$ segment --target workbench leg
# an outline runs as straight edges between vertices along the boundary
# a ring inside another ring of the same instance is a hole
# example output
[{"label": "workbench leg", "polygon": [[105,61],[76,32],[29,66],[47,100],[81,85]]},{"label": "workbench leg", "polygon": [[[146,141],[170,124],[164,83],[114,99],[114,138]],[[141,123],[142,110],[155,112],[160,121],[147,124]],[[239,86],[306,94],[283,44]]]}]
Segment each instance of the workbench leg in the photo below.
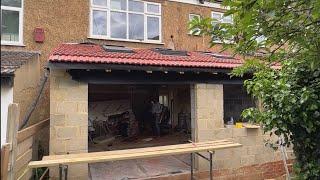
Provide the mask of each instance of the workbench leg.
[{"label": "workbench leg", "polygon": [[194,160],[193,153],[190,154],[191,160],[190,158],[191,162],[190,164],[191,170],[190,168],[191,171],[190,175],[190,179],[193,180],[193,165],[194,161],[193,163]]},{"label": "workbench leg", "polygon": [[59,168],[59,180],[63,180],[62,179],[63,173],[62,175],[63,171],[63,167],[60,163]]},{"label": "workbench leg", "polygon": [[213,153],[211,152],[209,152],[210,156],[210,162],[209,160],[210,166],[209,164],[210,170],[210,180],[213,180],[213,161],[212,163],[213,159]]},{"label": "workbench leg", "polygon": [[[67,180],[68,174],[68,166],[66,165],[59,165],[59,180],[64,180],[62,179]],[[63,177],[64,175],[64,179]]]},{"label": "workbench leg", "polygon": [[64,176],[65,174],[65,180],[69,179],[68,178],[68,165],[65,165],[64,169],[65,173]]}]

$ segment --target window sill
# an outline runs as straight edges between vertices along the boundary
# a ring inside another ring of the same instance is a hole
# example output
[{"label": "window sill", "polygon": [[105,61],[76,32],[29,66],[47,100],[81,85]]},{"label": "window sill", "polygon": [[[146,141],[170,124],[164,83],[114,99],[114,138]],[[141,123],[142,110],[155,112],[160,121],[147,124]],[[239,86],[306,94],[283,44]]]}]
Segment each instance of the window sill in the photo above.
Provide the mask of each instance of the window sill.
[{"label": "window sill", "polygon": [[1,42],[1,46],[13,46],[24,47],[27,46],[22,43],[10,42]]},{"label": "window sill", "polygon": [[229,125],[225,124],[225,126],[224,124],[225,128],[238,128],[239,130],[239,128],[254,129],[259,129],[261,126],[253,124],[248,123],[244,123],[240,126],[242,127],[237,127],[237,125]]},{"label": "window sill", "polygon": [[154,44],[163,45],[166,43],[160,42],[147,41],[131,40],[123,39],[109,38],[105,38],[97,37],[89,36],[88,39],[93,39],[102,40],[115,41],[126,42],[137,43],[150,44]]},{"label": "window sill", "polygon": [[196,34],[188,33],[186,34],[192,37],[203,37],[199,34]]}]

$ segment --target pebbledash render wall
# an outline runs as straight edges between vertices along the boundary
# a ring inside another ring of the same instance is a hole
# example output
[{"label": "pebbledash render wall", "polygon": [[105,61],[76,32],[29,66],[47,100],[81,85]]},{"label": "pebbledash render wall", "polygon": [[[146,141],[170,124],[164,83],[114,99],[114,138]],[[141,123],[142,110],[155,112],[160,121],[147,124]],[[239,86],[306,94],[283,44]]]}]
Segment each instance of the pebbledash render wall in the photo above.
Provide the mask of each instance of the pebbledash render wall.
[{"label": "pebbledash render wall", "polygon": [[[214,157],[214,176],[221,178],[233,179],[237,178],[252,179],[259,179],[279,177],[285,173],[281,159],[280,152],[265,146],[265,140],[270,139],[269,135],[264,135],[260,129],[232,128],[224,128],[223,119],[223,84],[195,84],[190,86],[191,93],[192,133],[192,137],[194,141],[198,142],[210,140],[231,139],[235,142],[241,143],[243,147],[216,151]],[[50,155],[88,152],[88,147],[87,133],[88,131],[88,84],[75,81],[71,79],[70,75],[63,70],[52,69],[50,75],[51,80],[50,85]],[[69,179],[88,179],[88,165],[85,164],[69,166]],[[208,162],[196,158],[197,175],[204,178],[208,176]],[[51,179],[55,179],[58,174],[58,168],[53,168],[50,172]],[[176,178],[185,179],[187,175],[174,175]],[[289,152],[289,160],[294,156]]]},{"label": "pebbledash render wall", "polygon": [[[63,70],[52,70],[50,73],[50,143],[49,147],[50,151],[50,155],[70,154],[77,153],[83,153],[88,152],[88,84],[75,81],[72,80],[70,75]],[[87,179],[88,175],[88,164],[81,164],[79,165],[73,165],[69,167],[69,179]],[[58,176],[58,167],[50,169],[50,176],[55,180]]]}]

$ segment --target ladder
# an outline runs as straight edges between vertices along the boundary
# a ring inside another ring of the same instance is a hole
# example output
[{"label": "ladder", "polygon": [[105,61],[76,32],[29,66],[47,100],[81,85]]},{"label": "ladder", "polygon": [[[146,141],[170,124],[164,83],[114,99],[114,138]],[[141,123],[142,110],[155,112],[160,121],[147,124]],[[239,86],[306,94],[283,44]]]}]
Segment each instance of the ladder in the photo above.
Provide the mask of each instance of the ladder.
[{"label": "ladder", "polygon": [[288,157],[285,145],[284,144],[284,139],[282,135],[280,138],[279,136],[279,143],[281,154],[282,159],[286,173],[286,180],[290,180],[291,179],[289,171],[287,162],[288,158]]}]

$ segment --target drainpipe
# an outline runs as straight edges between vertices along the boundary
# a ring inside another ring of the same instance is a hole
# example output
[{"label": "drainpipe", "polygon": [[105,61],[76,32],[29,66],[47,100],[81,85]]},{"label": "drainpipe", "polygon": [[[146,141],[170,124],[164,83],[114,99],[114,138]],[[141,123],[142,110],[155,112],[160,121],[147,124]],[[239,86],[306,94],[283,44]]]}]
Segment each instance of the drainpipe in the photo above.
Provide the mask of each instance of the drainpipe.
[{"label": "drainpipe", "polygon": [[49,73],[49,71],[46,67],[45,69],[44,76],[41,80],[40,84],[40,88],[36,97],[29,108],[28,112],[27,113],[23,119],[21,124],[19,128],[19,130],[23,129],[27,124],[38,103],[40,99],[42,93],[44,89],[46,83],[48,79]]}]

